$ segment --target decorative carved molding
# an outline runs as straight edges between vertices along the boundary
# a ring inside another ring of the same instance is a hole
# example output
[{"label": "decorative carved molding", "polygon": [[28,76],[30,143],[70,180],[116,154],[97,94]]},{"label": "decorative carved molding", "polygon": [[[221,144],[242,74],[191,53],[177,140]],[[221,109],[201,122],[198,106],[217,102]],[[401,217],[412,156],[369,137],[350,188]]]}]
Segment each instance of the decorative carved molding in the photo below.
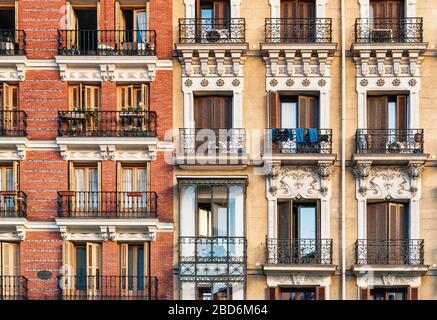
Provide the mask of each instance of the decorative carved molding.
[{"label": "decorative carved molding", "polygon": [[25,240],[26,230],[26,228],[24,226],[18,225],[16,227],[16,234],[19,240]]},{"label": "decorative carved molding", "polygon": [[381,272],[375,273],[370,271],[363,275],[357,277],[357,286],[361,288],[365,288],[379,286],[386,286],[390,287],[397,286],[410,286],[419,287],[421,283],[421,276],[412,276],[407,274],[391,273],[392,272],[382,273]]}]

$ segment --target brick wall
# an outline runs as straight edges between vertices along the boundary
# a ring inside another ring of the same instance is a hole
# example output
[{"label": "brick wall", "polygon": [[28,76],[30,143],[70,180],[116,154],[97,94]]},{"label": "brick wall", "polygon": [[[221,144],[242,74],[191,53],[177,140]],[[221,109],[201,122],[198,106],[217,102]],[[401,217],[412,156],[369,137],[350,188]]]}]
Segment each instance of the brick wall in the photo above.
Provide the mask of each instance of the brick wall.
[{"label": "brick wall", "polygon": [[[19,83],[19,97],[20,109],[27,113],[27,131],[29,140],[54,140],[57,136],[57,119],[58,111],[68,109],[68,83],[60,80],[59,71],[54,66],[39,69],[27,70],[25,80]],[[27,152],[26,160],[20,161],[20,189],[27,194],[28,219],[35,222],[53,222],[57,213],[57,191],[68,190],[68,161],[62,159],[58,151],[46,149],[35,149]],[[58,297],[56,278],[62,265],[62,241],[59,231],[29,231],[20,246],[20,264],[21,274],[29,279],[29,299],[53,299]],[[19,21],[18,28],[25,30],[27,37],[27,59],[53,59],[57,52],[57,43],[58,29],[65,29],[65,0],[19,0]],[[151,247],[151,274],[159,277],[161,297],[172,298],[173,286],[172,273],[173,251],[173,233],[159,234]],[[157,160],[151,164],[151,189],[159,194],[159,217],[163,222],[173,222],[173,168],[164,162],[164,155],[159,152]],[[158,71],[156,79],[151,85],[151,109],[157,111],[159,138],[163,137],[166,130],[172,128],[172,71]],[[150,28],[157,29],[158,53],[160,59],[171,59],[173,43],[172,34],[172,5],[170,0],[151,1]],[[102,274],[107,275],[117,275],[119,269],[118,242],[106,241],[102,245]],[[117,191],[116,161],[104,160],[102,166],[101,191]],[[116,83],[104,80],[101,84],[101,110],[116,110]],[[114,0],[101,0],[100,15],[100,29],[109,30],[115,28],[114,13]],[[44,270],[51,271],[52,277],[47,280],[38,279],[37,273]]]}]

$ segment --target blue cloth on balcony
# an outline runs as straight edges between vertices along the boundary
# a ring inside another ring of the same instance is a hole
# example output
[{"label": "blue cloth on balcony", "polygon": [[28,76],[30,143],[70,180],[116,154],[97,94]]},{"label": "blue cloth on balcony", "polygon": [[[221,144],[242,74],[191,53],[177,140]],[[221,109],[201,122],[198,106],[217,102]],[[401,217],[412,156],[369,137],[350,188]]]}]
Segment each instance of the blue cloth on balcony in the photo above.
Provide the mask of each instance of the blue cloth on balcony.
[{"label": "blue cloth on balcony", "polygon": [[303,143],[304,141],[304,128],[296,128],[296,143]]},{"label": "blue cloth on balcony", "polygon": [[318,141],[318,130],[315,128],[309,128],[308,130],[308,134],[310,143],[317,143]]}]

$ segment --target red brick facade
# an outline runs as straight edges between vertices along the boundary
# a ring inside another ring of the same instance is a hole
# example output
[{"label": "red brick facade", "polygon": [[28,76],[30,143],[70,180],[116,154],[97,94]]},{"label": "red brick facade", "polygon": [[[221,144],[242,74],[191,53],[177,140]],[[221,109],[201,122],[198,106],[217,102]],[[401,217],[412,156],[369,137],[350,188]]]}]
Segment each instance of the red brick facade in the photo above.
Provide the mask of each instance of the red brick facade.
[{"label": "red brick facade", "polygon": [[[58,150],[46,148],[28,150],[24,160],[19,161],[19,189],[27,194],[27,219],[32,225],[26,232],[25,239],[20,242],[20,275],[28,279],[28,299],[56,299],[59,295],[57,279],[62,265],[63,241],[54,221],[57,215],[57,199],[59,191],[69,190],[69,160],[63,160]],[[27,138],[31,141],[43,141],[53,145],[56,140],[58,111],[68,110],[68,81],[62,81],[56,66],[50,67],[46,66],[54,63],[57,52],[58,29],[65,29],[65,1],[19,0],[18,9],[18,28],[26,32],[26,55],[28,60],[43,59],[45,67],[26,71],[25,80],[19,82],[19,108],[27,113]],[[159,278],[159,299],[173,299],[173,232],[158,232],[155,239],[150,244],[150,274]],[[156,160],[152,160],[150,166],[150,189],[158,194],[158,218],[160,222],[173,223],[173,167],[165,163],[163,152],[158,150]],[[157,124],[159,141],[163,139],[165,131],[172,128],[172,70],[157,70],[155,79],[150,84],[150,108],[157,112]],[[157,55],[159,60],[171,60],[173,43],[172,34],[172,6],[170,0],[152,0],[150,4],[150,29],[157,31]],[[119,252],[117,242],[109,240],[102,242],[102,275],[117,275],[119,271]],[[117,191],[117,162],[113,160],[101,160],[101,191]],[[100,81],[101,91],[101,110],[117,110],[117,83],[109,81]],[[100,29],[112,30],[115,26],[115,0],[100,0]],[[41,271],[50,271],[53,275],[45,281],[36,275]],[[38,229],[38,223],[51,223],[52,229]]]}]

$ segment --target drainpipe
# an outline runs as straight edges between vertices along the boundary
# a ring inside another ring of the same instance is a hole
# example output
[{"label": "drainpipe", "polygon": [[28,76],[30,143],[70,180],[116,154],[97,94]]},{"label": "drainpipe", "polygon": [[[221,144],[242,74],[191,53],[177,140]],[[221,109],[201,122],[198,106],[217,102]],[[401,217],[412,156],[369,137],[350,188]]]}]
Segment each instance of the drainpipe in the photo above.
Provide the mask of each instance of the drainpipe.
[{"label": "drainpipe", "polygon": [[346,38],[345,40],[346,33],[345,26],[346,28],[345,13],[345,0],[341,0],[341,83],[341,149],[341,281],[342,285],[341,296],[341,300],[346,300],[346,229],[345,231],[346,223],[346,176],[345,178],[346,170]]}]

